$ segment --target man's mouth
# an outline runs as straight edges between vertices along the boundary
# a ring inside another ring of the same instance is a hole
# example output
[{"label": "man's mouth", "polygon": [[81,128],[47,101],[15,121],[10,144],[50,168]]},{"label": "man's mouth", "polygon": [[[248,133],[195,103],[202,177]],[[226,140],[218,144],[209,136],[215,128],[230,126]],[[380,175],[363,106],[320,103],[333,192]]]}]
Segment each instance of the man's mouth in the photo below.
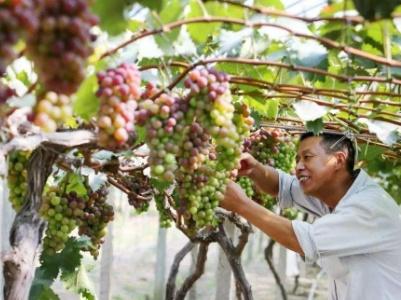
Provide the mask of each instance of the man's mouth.
[{"label": "man's mouth", "polygon": [[304,183],[309,179],[311,178],[308,176],[301,175],[303,176],[299,176],[298,179],[300,183]]}]

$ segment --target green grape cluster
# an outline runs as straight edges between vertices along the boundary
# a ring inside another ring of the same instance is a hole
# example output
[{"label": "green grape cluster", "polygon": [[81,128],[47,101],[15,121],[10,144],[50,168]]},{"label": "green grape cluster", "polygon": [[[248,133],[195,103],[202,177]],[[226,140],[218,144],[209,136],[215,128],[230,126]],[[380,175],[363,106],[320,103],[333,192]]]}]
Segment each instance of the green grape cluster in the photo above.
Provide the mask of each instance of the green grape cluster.
[{"label": "green grape cluster", "polygon": [[40,214],[47,222],[47,226],[43,243],[43,251],[48,255],[52,255],[64,248],[70,234],[76,227],[79,216],[81,216],[85,207],[86,199],[77,196],[75,192],[67,194],[58,186],[45,186],[45,187],[42,197],[42,204],[40,210]]},{"label": "green grape cluster", "polygon": [[48,255],[52,255],[63,249],[68,238],[72,231],[78,227],[78,234],[87,236],[91,239],[91,244],[87,250],[96,258],[99,254],[99,250],[106,232],[107,224],[114,219],[114,212],[113,207],[106,202],[107,192],[107,188],[105,185],[96,191],[92,191],[87,187],[88,195],[79,195],[74,191],[66,192],[66,186],[68,183],[68,173],[59,185],[55,186],[46,186],[44,190],[42,205],[40,209],[41,216],[46,220],[48,224],[43,242],[43,249]]},{"label": "green grape cluster", "polygon": [[155,194],[154,200],[155,198],[156,207],[159,213],[159,221],[160,227],[165,228],[169,228],[171,225],[172,220],[170,216],[167,212],[165,208],[165,200],[164,195],[160,194],[156,195]]},{"label": "green grape cluster", "polygon": [[252,180],[247,177],[239,177],[239,178],[237,181],[237,182],[245,192],[248,197],[251,198],[253,197],[255,193],[253,187]]},{"label": "green grape cluster", "polygon": [[8,158],[8,175],[7,179],[9,192],[9,199],[12,205],[13,209],[17,212],[21,209],[25,202],[25,198],[28,188],[28,174],[27,169],[29,160],[31,153],[30,151],[15,151],[11,152]]},{"label": "green grape cluster", "polygon": [[35,113],[33,123],[41,128],[44,132],[52,132],[56,131],[58,127],[66,123],[73,115],[73,111],[71,98],[67,96],[62,94],[58,94],[54,92],[47,92],[43,99],[39,100],[34,109]]},{"label": "green grape cluster", "polygon": [[199,68],[190,72],[184,83],[189,92],[183,97],[179,98],[166,94],[162,94],[154,101],[147,99],[140,104],[135,120],[146,128],[146,141],[150,149],[149,161],[152,176],[170,182],[176,182],[176,189],[175,198],[178,211],[184,216],[188,223],[194,224],[197,229],[207,225],[215,225],[217,221],[214,214],[214,210],[224,195],[225,187],[232,170],[238,167],[243,140],[253,123],[248,113],[242,109],[237,110],[233,104],[228,82],[228,76],[213,69]]}]

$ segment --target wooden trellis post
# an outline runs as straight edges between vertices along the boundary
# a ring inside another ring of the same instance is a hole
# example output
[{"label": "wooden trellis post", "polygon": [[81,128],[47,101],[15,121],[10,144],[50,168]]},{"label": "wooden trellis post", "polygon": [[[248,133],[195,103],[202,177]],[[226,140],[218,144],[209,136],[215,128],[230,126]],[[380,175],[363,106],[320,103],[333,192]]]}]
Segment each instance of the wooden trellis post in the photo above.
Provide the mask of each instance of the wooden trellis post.
[{"label": "wooden trellis post", "polygon": [[[107,233],[106,237],[105,242],[102,248],[101,264],[100,273],[100,289],[99,300],[107,300],[111,299],[111,279],[113,260],[114,251],[113,242],[114,235],[113,234],[113,222],[110,222],[107,227]],[[116,201],[114,200],[121,198],[122,195],[120,191],[111,186],[109,196],[109,203],[115,206]]]},{"label": "wooden trellis post", "polygon": [[164,290],[165,292],[166,270],[166,258],[167,236],[167,229],[159,227],[158,233],[156,258],[155,273],[154,300],[163,300],[165,295]]}]

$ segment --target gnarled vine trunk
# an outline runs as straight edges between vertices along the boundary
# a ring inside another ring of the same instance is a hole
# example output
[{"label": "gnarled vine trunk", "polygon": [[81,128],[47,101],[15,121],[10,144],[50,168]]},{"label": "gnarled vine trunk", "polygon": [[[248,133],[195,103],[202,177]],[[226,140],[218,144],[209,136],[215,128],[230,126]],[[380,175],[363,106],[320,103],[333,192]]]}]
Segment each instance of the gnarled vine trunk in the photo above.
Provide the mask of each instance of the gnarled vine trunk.
[{"label": "gnarled vine trunk", "polygon": [[11,252],[6,255],[4,259],[4,268],[3,270],[5,282],[4,287],[4,298],[8,300],[23,300],[28,298],[31,285],[35,270],[34,265],[38,247],[40,243],[45,223],[40,217],[38,212],[41,204],[41,197],[43,189],[47,179],[51,172],[53,164],[58,156],[52,151],[41,147],[34,151],[31,157],[28,169],[28,182],[29,186],[26,203],[16,217],[13,224],[10,234],[10,244],[12,248]]}]

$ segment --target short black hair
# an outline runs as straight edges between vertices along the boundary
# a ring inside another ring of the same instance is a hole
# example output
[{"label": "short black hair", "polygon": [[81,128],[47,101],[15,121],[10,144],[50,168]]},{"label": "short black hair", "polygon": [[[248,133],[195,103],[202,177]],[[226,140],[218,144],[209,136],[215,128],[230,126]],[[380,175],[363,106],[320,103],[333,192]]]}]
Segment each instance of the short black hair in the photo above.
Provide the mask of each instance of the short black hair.
[{"label": "short black hair", "polygon": [[316,135],[312,132],[304,132],[300,137],[300,142],[310,137],[314,137],[314,136],[322,138],[321,143],[327,154],[331,154],[337,151],[342,151],[346,150],[348,154],[346,162],[346,168],[348,172],[352,175],[354,174],[355,158],[355,152],[356,150],[353,143],[347,136],[342,133],[330,133],[324,132]]}]

